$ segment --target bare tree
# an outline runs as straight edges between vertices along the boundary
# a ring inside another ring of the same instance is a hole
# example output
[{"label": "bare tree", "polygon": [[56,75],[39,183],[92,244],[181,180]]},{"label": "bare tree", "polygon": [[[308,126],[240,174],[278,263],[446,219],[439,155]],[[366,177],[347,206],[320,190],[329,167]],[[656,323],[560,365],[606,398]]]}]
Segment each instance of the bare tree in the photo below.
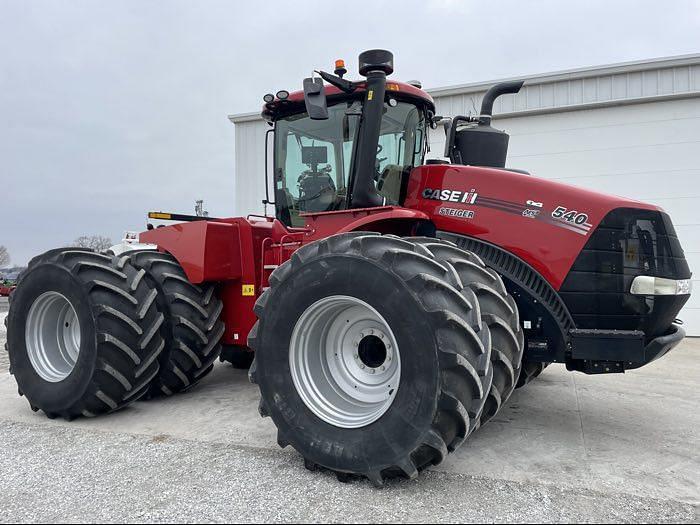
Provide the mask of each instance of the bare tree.
[{"label": "bare tree", "polygon": [[90,236],[83,236],[79,237],[73,241],[72,245],[78,247],[89,248],[98,251],[103,251],[109,249],[113,245],[112,240],[108,237],[103,236],[99,235],[92,235]]},{"label": "bare tree", "polygon": [[10,257],[9,253],[7,249],[4,245],[0,245],[0,267],[4,267],[10,264]]}]

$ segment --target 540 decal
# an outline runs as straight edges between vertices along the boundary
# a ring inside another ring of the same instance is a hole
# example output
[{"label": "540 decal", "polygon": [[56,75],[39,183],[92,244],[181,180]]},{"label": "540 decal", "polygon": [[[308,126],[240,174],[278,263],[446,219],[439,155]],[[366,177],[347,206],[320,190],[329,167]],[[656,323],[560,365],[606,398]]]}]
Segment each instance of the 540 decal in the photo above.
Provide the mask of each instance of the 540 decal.
[{"label": "540 decal", "polygon": [[553,218],[561,220],[578,225],[586,225],[588,222],[588,215],[584,213],[581,213],[575,210],[570,210],[563,206],[559,206],[550,214]]}]

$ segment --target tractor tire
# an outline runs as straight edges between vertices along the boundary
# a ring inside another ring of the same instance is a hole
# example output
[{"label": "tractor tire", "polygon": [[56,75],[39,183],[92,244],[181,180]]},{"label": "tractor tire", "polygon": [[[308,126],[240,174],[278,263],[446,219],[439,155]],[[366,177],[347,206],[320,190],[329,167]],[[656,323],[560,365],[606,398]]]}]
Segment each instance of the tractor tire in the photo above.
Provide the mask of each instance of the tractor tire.
[{"label": "tractor tire", "polygon": [[221,352],[220,361],[230,363],[234,369],[249,370],[254,360],[254,352],[245,347],[230,345],[224,345]]},{"label": "tractor tire", "polygon": [[271,416],[278,429],[278,445],[291,445],[303,456],[308,469],[324,468],[335,471],[341,481],[352,475],[368,477],[378,487],[389,477],[415,478],[423,468],[438,464],[476,429],[492,383],[491,340],[488,326],[482,323],[478,299],[471,289],[463,287],[453,270],[435,260],[431,252],[420,245],[394,236],[360,232],[335,235],[300,248],[270,276],[270,288],[256,301],[255,312],[259,319],[248,337],[248,345],[255,350],[255,360],[249,374],[251,381],[258,384],[261,392],[260,414]]},{"label": "tractor tire", "polygon": [[550,363],[538,362],[524,362],[523,364],[521,373],[515,388],[520,388],[526,385],[533,380],[539,376]]},{"label": "tractor tire", "polygon": [[515,300],[507,291],[501,277],[492,269],[487,267],[476,254],[463,250],[451,242],[433,238],[409,238],[413,242],[419,243],[430,251],[438,262],[455,271],[464,287],[472,290],[478,298],[481,310],[481,320],[489,327],[492,343],[491,359],[494,369],[493,382],[480,421],[482,425],[493,418],[512,393],[515,388],[520,375],[524,348],[524,333],[520,326],[519,313]]},{"label": "tractor tire", "polygon": [[160,361],[161,366],[158,374],[153,381],[147,397],[169,395],[187,390],[196,384],[210,372],[219,356],[221,349],[220,341],[224,333],[224,324],[219,318],[224,305],[215,294],[215,285],[211,283],[196,285],[189,281],[183,269],[176,259],[169,254],[152,251],[136,251],[125,254],[136,268],[144,271],[146,281],[158,292],[156,303],[158,310],[164,315],[163,334],[165,341],[165,349]]},{"label": "tractor tire", "polygon": [[81,415],[89,417],[117,410],[142,397],[159,370],[159,358],[165,346],[159,329],[164,320],[155,305],[156,291],[143,281],[141,273],[125,259],[119,259],[82,248],[60,248],[34,258],[23,273],[12,296],[6,323],[10,371],[16,379],[20,395],[25,395],[34,411],[42,410],[49,418],[62,417],[69,421]]}]

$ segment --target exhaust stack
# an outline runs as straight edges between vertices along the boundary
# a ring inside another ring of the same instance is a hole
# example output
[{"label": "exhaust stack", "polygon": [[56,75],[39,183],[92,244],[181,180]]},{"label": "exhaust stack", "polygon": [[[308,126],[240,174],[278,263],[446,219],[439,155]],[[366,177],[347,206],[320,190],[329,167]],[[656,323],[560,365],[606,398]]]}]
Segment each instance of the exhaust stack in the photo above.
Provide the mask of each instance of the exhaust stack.
[{"label": "exhaust stack", "polygon": [[515,94],[519,92],[525,82],[521,80],[519,81],[512,81],[499,83],[491,87],[486,93],[483,98],[479,118],[479,124],[490,125],[492,115],[493,105],[496,99],[502,95],[507,94]]},{"label": "exhaust stack", "polygon": [[[452,163],[466,165],[505,168],[509,139],[509,134],[491,127],[493,104],[498,97],[505,94],[514,94],[519,92],[525,81],[510,81],[494,85],[486,93],[483,99],[479,117],[457,116],[453,118],[448,134],[445,155],[450,158]],[[457,128],[460,124],[464,126],[458,132]]]}]

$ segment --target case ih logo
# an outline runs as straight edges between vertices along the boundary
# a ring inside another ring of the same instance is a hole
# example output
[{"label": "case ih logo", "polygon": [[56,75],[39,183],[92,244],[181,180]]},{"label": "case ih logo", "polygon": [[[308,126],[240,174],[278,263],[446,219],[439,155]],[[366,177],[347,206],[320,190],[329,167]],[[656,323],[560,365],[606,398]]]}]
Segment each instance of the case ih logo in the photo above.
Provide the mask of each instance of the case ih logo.
[{"label": "case ih logo", "polygon": [[478,195],[475,189],[465,192],[457,190],[425,188],[422,193],[423,198],[432,200],[436,200],[446,202],[451,202],[469,204],[473,204],[476,202]]}]

